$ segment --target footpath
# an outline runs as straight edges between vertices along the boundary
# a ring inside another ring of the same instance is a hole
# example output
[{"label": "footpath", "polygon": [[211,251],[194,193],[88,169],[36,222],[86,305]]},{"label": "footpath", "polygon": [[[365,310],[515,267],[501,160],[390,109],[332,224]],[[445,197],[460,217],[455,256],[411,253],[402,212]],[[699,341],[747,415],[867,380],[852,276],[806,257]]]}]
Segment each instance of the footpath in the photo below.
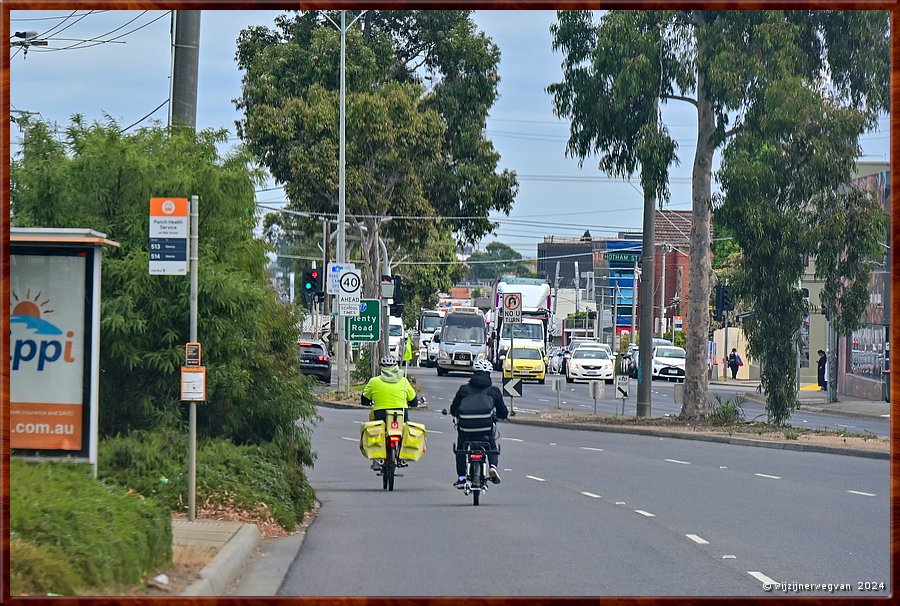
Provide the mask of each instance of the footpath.
[{"label": "footpath", "polygon": [[[256,525],[247,523],[199,519],[192,521],[173,519],[173,554],[176,549],[183,559],[193,553],[204,554],[208,562],[180,594],[184,596],[275,596],[301,547],[305,534],[305,529],[288,536],[263,540]],[[801,411],[855,418],[869,418],[888,419],[890,415],[890,404],[884,401],[850,400],[828,403],[826,393],[805,386],[798,393]],[[846,449],[808,446],[796,443],[791,448],[848,455],[853,453]],[[752,387],[757,387],[760,383],[752,381],[712,380],[709,384]],[[320,401],[320,405],[334,408],[365,409],[358,404]],[[604,426],[603,431],[618,431],[630,433],[642,433],[641,427]],[[733,438],[730,443],[757,446],[766,445],[755,441]],[[765,395],[752,393],[745,394],[747,399],[765,404]],[[517,416],[514,422],[525,424],[549,424]],[[578,424],[559,424],[566,427],[581,428]],[[658,431],[648,428],[645,433],[659,435]],[[704,439],[693,435],[691,439]]]}]

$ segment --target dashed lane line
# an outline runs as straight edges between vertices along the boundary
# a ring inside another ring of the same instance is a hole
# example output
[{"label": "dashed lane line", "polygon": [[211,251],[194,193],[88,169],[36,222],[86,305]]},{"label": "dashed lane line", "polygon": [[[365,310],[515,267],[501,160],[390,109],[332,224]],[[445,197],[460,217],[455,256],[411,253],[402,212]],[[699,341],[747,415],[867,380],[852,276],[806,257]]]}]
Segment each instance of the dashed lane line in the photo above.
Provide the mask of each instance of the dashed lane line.
[{"label": "dashed lane line", "polygon": [[691,463],[690,462],[672,459],[663,459],[667,462],[673,463],[686,465],[690,465]]},{"label": "dashed lane line", "polygon": [[541,482],[544,482],[545,480],[545,479],[529,475],[527,475],[526,478]]},{"label": "dashed lane line", "polygon": [[854,494],[864,496],[869,496],[873,497],[878,496],[875,494],[866,492],[851,490],[846,491],[851,494]]},{"label": "dashed lane line", "polygon": [[427,429],[426,428],[427,433],[442,434],[445,432],[435,430]]},{"label": "dashed lane line", "polygon": [[590,451],[603,452],[603,449],[599,448],[589,447],[580,447],[580,449],[586,450]]},{"label": "dashed lane line", "polygon": [[771,479],[782,479],[781,477],[777,476],[759,473],[755,473],[756,476]]},{"label": "dashed lane line", "polygon": [[686,534],[685,536],[691,540],[698,544],[709,544],[709,542],[695,534]]},{"label": "dashed lane line", "polygon": [[655,517],[655,514],[642,510],[633,510],[637,513],[646,517]]},{"label": "dashed lane line", "polygon": [[502,437],[504,438],[499,438],[502,440],[518,442],[523,442],[524,440],[516,438]]},{"label": "dashed lane line", "polygon": [[760,572],[756,571],[748,571],[748,575],[749,574],[761,582],[765,585],[772,587],[779,584],[775,581],[764,574]]},{"label": "dashed lane line", "polygon": [[581,492],[581,494],[592,498],[601,498],[601,496],[590,492]]},{"label": "dashed lane line", "polygon": [[356,442],[360,441],[356,438],[346,437],[342,436],[341,439],[344,440],[355,442]]}]

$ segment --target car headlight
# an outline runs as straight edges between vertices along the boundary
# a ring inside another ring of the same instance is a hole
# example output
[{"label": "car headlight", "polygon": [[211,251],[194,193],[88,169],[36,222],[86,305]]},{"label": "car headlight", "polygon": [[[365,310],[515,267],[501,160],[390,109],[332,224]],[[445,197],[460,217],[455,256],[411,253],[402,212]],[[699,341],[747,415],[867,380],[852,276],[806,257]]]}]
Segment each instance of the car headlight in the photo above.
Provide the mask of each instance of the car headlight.
[{"label": "car headlight", "polygon": [[475,358],[477,360],[482,360],[486,359],[486,354],[483,352],[479,353],[478,353]]},{"label": "car headlight", "polygon": [[580,363],[570,361],[569,363],[569,367],[574,370],[579,370],[582,368],[581,367]]},{"label": "car headlight", "polygon": [[441,359],[450,359],[450,357],[447,351],[443,349],[440,349],[438,353],[438,357]]}]

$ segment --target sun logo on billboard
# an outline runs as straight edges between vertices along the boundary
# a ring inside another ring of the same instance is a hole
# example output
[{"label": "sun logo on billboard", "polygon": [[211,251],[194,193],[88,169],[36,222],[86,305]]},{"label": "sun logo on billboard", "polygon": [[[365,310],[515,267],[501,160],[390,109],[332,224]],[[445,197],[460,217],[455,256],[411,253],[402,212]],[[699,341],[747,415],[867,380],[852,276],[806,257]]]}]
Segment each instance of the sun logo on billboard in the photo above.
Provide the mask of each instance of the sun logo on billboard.
[{"label": "sun logo on billboard", "polygon": [[41,316],[54,313],[55,310],[48,308],[50,301],[46,298],[41,302],[42,292],[37,292],[33,297],[29,288],[23,297],[14,291],[10,293],[14,303],[10,318],[10,323],[22,323],[37,334],[48,335],[55,335],[62,334],[62,330]]}]

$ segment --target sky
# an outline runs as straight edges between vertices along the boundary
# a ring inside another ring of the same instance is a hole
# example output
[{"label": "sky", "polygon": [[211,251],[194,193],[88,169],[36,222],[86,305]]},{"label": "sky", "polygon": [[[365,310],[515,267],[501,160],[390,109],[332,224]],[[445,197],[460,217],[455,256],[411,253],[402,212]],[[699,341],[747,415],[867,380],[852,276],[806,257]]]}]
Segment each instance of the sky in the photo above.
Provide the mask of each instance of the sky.
[{"label": "sky", "polygon": [[[562,79],[561,55],[553,51],[550,25],[556,21],[556,11],[475,11],[473,18],[478,28],[489,36],[501,51],[499,98],[490,113],[485,132],[501,156],[499,168],[516,171],[520,186],[510,217],[493,213],[500,226],[480,242],[481,246],[498,239],[529,259],[537,257],[537,245],[546,235],[579,237],[587,230],[595,237],[614,237],[621,231],[641,231],[643,197],[636,176],[631,183],[599,173],[596,158],[586,158],[583,164],[565,155],[569,122],[555,117],[546,87]],[[10,66],[10,102],[13,118],[20,112],[36,112],[39,117],[64,127],[74,113],[82,114],[88,122],[104,121],[108,115],[122,128],[167,123],[171,65],[170,11],[68,10],[10,12],[10,32],[35,31],[49,43],[46,47],[12,48]],[[283,11],[202,11],[199,66],[197,128],[228,128],[231,134],[230,144],[237,145],[234,123],[241,117],[232,101],[239,96],[241,75],[234,60],[237,36],[242,29],[255,24],[274,28],[274,18]],[[696,115],[693,107],[680,101],[662,105],[662,119],[678,142],[680,165],[671,170],[669,210],[690,210],[690,175],[696,139]],[[888,121],[886,116],[879,121],[879,130],[861,138],[865,161],[889,161]],[[258,191],[257,203],[280,207],[286,200],[282,190]],[[21,131],[12,123],[9,133],[13,158],[17,152]]]}]

